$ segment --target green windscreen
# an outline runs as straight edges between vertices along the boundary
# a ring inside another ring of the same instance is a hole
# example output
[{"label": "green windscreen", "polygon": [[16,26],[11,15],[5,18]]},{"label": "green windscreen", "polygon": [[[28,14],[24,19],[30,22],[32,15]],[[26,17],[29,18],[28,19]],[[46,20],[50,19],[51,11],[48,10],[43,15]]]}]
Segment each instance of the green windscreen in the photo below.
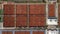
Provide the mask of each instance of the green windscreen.
[{"label": "green windscreen", "polygon": [[0,22],[3,22],[3,11],[4,10],[0,9]]},{"label": "green windscreen", "polygon": [[0,10],[0,15],[4,14],[3,13],[3,10],[1,8]]}]

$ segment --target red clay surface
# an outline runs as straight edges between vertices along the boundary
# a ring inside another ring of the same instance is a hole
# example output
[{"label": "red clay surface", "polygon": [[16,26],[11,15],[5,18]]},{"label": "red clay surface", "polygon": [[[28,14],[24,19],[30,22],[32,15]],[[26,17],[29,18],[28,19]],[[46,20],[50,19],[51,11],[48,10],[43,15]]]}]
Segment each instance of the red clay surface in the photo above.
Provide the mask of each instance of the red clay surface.
[{"label": "red clay surface", "polygon": [[27,5],[16,5],[16,14],[27,14]]},{"label": "red clay surface", "polygon": [[14,5],[12,4],[5,4],[4,7],[4,14],[7,15],[5,14],[9,15],[13,15],[15,10],[14,7]]},{"label": "red clay surface", "polygon": [[39,14],[38,16],[36,15],[30,15],[30,24],[29,22],[30,26],[38,26],[38,25],[40,21]]},{"label": "red clay surface", "polygon": [[48,13],[49,17],[54,17],[55,15],[55,4],[50,4],[47,6],[49,6],[48,10],[49,8],[49,11]]},{"label": "red clay surface", "polygon": [[27,16],[25,15],[17,15],[16,18],[16,24],[17,28],[19,26],[26,26],[27,20]]},{"label": "red clay surface", "polygon": [[10,31],[2,31],[2,34],[14,34]]},{"label": "red clay surface", "polygon": [[15,34],[30,34],[30,32],[28,31],[16,31]]},{"label": "red clay surface", "polygon": [[59,21],[58,25],[60,26],[60,3],[58,6],[58,23]]},{"label": "red clay surface", "polygon": [[[29,20],[29,26],[33,26],[31,27],[36,26],[45,26],[46,24],[45,25],[46,20],[45,16],[46,18],[45,13],[46,13],[45,8],[46,10],[45,6],[46,8],[45,4],[41,4],[39,5],[30,5],[29,10],[29,18],[30,22]],[[23,27],[27,26],[27,15],[24,15],[28,13],[27,10],[27,5],[16,5],[16,25],[17,27],[22,26],[20,27],[25,26]],[[4,26],[8,26],[13,27],[14,25],[14,16],[10,16],[13,15],[14,13],[14,5],[11,5],[7,4],[5,5],[4,6],[4,15],[5,13],[4,20]],[[55,17],[55,4],[49,4],[48,7],[49,5],[48,9],[49,7],[49,12],[48,13],[49,17]],[[58,14],[60,14],[60,3],[58,9]],[[6,14],[9,15],[9,16],[6,16]],[[60,16],[58,17],[59,19],[60,20]],[[59,22],[60,25],[60,21]],[[19,14],[19,15],[18,16],[18,14]],[[32,14],[33,14],[33,15],[32,16]],[[38,16],[38,14],[39,14],[39,15]]]},{"label": "red clay surface", "polygon": [[45,26],[45,16],[35,15],[30,15],[30,24],[29,22],[30,26]]},{"label": "red clay surface", "polygon": [[[58,6],[58,15],[60,15],[60,3]],[[60,21],[60,16],[58,16],[59,18]]]},{"label": "red clay surface", "polygon": [[[13,32],[16,34],[30,34],[30,31],[17,31]],[[44,34],[44,31],[32,31],[32,34]],[[2,31],[2,34],[13,34],[13,33],[12,31]]]},{"label": "red clay surface", "polygon": [[45,14],[45,4],[41,4],[39,5],[30,5],[30,14]]},{"label": "red clay surface", "polygon": [[3,23],[4,27],[14,27],[14,23],[15,25],[14,20],[14,16],[11,15],[7,16],[9,15],[4,15],[4,20],[3,18],[4,22],[4,25]]},{"label": "red clay surface", "polygon": [[42,31],[33,31],[33,34],[46,34]]}]

